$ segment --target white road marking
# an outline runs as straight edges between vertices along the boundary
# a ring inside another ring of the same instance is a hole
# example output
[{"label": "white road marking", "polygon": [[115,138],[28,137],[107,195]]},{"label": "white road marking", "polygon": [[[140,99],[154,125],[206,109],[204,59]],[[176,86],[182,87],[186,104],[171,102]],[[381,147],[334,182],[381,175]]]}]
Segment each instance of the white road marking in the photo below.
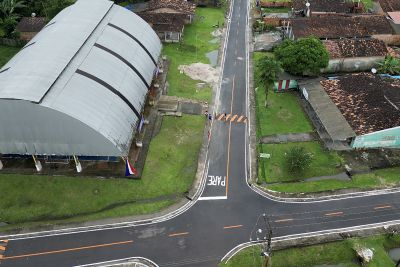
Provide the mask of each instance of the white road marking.
[{"label": "white road marking", "polygon": [[199,197],[198,201],[199,200],[226,200],[227,198],[227,196],[214,196],[212,197]]}]

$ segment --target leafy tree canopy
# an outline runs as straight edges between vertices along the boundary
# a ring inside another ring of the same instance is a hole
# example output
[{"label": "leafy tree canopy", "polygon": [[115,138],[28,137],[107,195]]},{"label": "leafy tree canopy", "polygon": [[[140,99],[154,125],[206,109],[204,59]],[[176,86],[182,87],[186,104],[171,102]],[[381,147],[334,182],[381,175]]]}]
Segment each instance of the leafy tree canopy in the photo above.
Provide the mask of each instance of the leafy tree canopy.
[{"label": "leafy tree canopy", "polygon": [[277,59],[281,62],[284,69],[288,72],[295,75],[314,74],[320,73],[320,69],[328,66],[329,58],[328,52],[320,40],[315,38],[304,38],[294,41],[287,39],[279,46],[274,50]]},{"label": "leafy tree canopy", "polygon": [[256,65],[256,69],[258,73],[258,75],[256,75],[257,81],[260,84],[269,85],[273,83],[278,77],[282,70],[281,66],[279,62],[273,58],[267,56],[263,56],[257,61]]}]

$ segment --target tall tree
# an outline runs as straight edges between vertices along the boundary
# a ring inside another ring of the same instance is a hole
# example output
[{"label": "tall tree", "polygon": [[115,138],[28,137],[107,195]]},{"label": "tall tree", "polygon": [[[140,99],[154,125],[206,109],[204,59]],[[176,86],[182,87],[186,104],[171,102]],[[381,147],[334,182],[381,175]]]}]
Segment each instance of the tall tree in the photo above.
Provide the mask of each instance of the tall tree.
[{"label": "tall tree", "polygon": [[295,75],[305,75],[312,74],[312,75],[320,73],[320,69],[328,66],[329,58],[328,52],[320,40],[315,38],[303,38],[296,41],[289,40],[285,40],[281,45],[277,47],[274,51],[277,58],[282,64],[283,68],[288,72]]},{"label": "tall tree", "polygon": [[258,60],[256,64],[256,71],[257,71],[256,75],[257,83],[263,86],[265,93],[265,107],[267,107],[267,100],[269,88],[271,87],[274,81],[278,78],[279,74],[283,71],[281,66],[280,63],[273,58],[266,56],[264,56]]}]

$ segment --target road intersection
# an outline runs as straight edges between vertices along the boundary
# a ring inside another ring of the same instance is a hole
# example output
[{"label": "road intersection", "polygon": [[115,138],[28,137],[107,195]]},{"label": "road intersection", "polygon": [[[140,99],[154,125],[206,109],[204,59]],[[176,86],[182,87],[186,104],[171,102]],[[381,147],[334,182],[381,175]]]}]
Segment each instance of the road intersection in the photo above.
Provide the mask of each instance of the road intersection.
[{"label": "road intersection", "polygon": [[204,188],[199,199],[193,201],[178,214],[156,221],[144,221],[128,224],[117,224],[102,228],[92,228],[72,229],[69,233],[53,232],[29,236],[7,236],[7,246],[0,262],[0,266],[78,266],[93,263],[135,257],[147,258],[161,266],[216,266],[224,255],[237,245],[248,242],[259,216],[266,213],[271,219],[275,238],[279,238],[336,231],[343,228],[394,221],[400,218],[399,193],[396,192],[362,196],[350,196],[331,200],[298,202],[278,201],[256,193],[247,181],[249,171],[249,123],[236,123],[240,116],[249,118],[248,75],[248,30],[249,2],[245,0],[232,0],[230,19],[224,52],[221,85],[217,93],[215,114],[219,115],[213,122],[204,177],[205,181]]}]

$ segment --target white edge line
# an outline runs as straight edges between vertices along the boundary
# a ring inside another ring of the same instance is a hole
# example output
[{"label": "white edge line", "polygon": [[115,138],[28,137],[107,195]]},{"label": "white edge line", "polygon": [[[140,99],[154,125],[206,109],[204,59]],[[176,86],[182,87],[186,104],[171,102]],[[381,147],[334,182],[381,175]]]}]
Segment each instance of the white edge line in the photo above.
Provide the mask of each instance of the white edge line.
[{"label": "white edge line", "polygon": [[198,200],[226,200],[227,198],[227,196],[212,196],[208,197],[199,197]]},{"label": "white edge line", "polygon": [[[156,263],[147,258],[141,257],[128,257],[130,258],[125,258],[113,260],[100,262],[93,263],[81,265],[76,265],[73,267],[84,267],[95,266],[101,264],[116,263],[116,262],[133,260],[137,259],[138,260],[142,260],[150,262],[150,263],[156,267],[160,267]],[[141,264],[147,266],[146,264],[140,263]]]}]

